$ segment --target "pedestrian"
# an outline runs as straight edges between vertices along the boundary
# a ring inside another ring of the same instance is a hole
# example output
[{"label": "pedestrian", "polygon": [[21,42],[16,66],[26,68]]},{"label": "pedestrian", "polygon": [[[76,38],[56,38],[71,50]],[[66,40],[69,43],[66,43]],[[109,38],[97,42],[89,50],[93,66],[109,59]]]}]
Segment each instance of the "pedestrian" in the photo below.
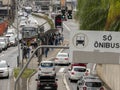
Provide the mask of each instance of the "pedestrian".
[{"label": "pedestrian", "polygon": [[45,57],[47,57],[49,49],[50,48],[45,48]]},{"label": "pedestrian", "polygon": [[29,46],[27,48],[27,58],[29,59],[30,58],[30,54],[31,50]]},{"label": "pedestrian", "polygon": [[27,59],[27,47],[25,46],[23,46],[23,59]]}]

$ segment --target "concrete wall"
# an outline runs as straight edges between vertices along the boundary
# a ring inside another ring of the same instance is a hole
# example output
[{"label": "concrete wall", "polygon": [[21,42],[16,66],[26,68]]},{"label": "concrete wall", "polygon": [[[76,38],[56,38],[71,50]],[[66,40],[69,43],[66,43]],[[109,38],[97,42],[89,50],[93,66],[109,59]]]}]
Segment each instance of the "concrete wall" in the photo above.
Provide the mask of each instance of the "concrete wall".
[{"label": "concrete wall", "polygon": [[120,90],[120,65],[110,64],[100,64],[102,65],[97,65],[97,72],[98,74],[105,83],[107,83],[108,86],[113,90]]}]

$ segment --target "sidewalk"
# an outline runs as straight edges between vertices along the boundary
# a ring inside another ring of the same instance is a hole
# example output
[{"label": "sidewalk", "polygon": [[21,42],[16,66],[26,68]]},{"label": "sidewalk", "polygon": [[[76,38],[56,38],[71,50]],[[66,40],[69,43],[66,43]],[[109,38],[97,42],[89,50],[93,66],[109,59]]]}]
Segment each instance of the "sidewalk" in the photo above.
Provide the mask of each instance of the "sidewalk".
[{"label": "sidewalk", "polygon": [[[47,60],[52,57],[55,57],[57,54],[61,49],[52,49],[54,50],[49,50],[48,55],[46,58],[44,54],[42,57],[42,60]],[[38,69],[38,59],[35,55],[35,58],[34,56],[28,66],[28,68],[34,69]],[[65,40],[62,45],[63,45],[63,46],[68,44],[69,42]],[[26,62],[26,60],[23,61]]]}]

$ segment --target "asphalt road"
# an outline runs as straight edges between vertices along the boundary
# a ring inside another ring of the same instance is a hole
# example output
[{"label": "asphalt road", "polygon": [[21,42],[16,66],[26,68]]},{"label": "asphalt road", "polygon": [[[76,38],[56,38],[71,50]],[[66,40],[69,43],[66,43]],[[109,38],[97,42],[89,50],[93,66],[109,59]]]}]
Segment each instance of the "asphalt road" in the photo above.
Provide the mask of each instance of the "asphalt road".
[{"label": "asphalt road", "polygon": [[13,78],[12,74],[13,76],[13,67],[14,69],[17,65],[17,51],[18,53],[17,47],[12,47],[8,48],[5,52],[4,50],[1,54],[0,52],[0,60],[6,60],[9,64],[10,66],[9,71],[10,75],[9,73],[9,79],[4,78],[0,78],[0,90],[12,90],[11,87],[13,87],[13,83],[11,83],[13,79],[12,76]]}]

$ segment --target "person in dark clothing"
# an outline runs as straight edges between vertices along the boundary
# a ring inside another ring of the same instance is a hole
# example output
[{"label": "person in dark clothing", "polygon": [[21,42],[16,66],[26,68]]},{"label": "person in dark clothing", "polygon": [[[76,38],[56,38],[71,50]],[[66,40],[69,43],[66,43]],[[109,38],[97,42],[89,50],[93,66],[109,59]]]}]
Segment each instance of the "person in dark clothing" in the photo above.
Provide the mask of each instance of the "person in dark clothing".
[{"label": "person in dark clothing", "polygon": [[27,59],[27,46],[23,46],[23,59]]},{"label": "person in dark clothing", "polygon": [[47,57],[49,49],[50,48],[45,48],[45,57]]}]

